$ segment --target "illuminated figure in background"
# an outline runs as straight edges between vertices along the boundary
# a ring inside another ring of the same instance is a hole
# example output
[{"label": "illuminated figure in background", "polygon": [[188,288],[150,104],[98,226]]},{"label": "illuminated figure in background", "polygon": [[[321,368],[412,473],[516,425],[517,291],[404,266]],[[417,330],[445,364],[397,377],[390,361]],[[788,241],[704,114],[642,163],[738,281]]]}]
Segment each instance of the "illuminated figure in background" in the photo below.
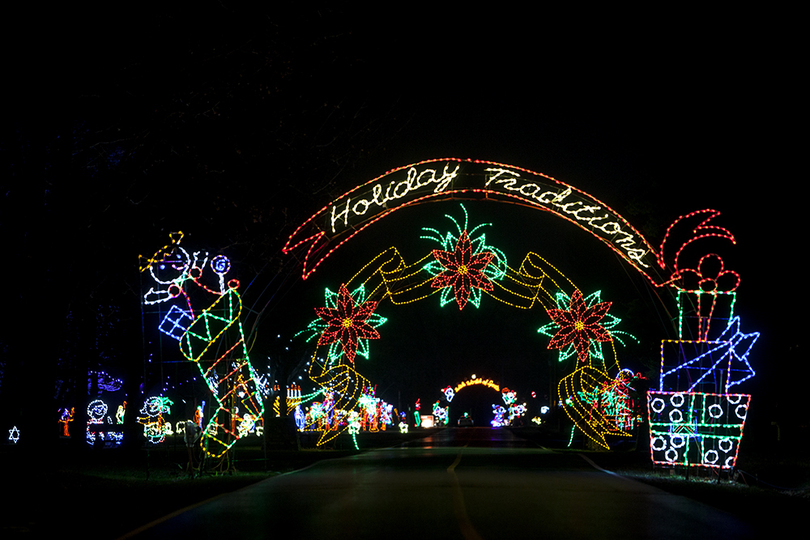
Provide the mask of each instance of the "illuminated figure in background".
[{"label": "illuminated figure in background", "polygon": [[370,426],[369,431],[374,432],[379,431],[379,404],[377,404],[373,410],[369,411],[369,420]]},{"label": "illuminated figure in background", "polygon": [[509,410],[509,421],[510,425],[522,425],[522,421],[519,420],[525,415],[527,410],[525,402],[521,404],[516,404],[510,405]]},{"label": "illuminated figure in background", "polygon": [[193,419],[194,423],[198,425],[202,430],[203,424],[203,412],[205,404],[204,400],[201,405],[197,406],[194,413]]},{"label": "illuminated figure in background", "polygon": [[510,406],[516,402],[517,396],[516,392],[512,391],[505,387],[502,390],[502,399],[505,405]]},{"label": "illuminated figure in background", "polygon": [[256,429],[256,424],[255,420],[251,415],[246,413],[242,418],[239,423],[238,428],[239,437],[241,438],[251,433],[255,433]]},{"label": "illuminated figure in background", "polygon": [[433,406],[433,411],[434,421],[436,426],[443,426],[447,424],[448,411],[448,407],[441,407],[440,403],[437,399]]},{"label": "illuminated figure in background", "polygon": [[393,405],[380,401],[380,427],[383,431],[387,430],[387,426],[393,423],[392,419]]},{"label": "illuminated figure in background", "polygon": [[88,421],[86,431],[86,439],[88,444],[93,445],[97,440],[104,441],[105,437],[105,433],[101,431],[93,433],[90,426],[104,424],[104,416],[107,414],[108,408],[107,404],[102,401],[97,399],[90,402],[87,407]]},{"label": "illuminated figure in background", "polygon": [[364,390],[358,401],[358,406],[361,417],[361,426],[362,430],[377,431],[378,413],[378,406],[379,400],[375,396],[375,389],[366,387]]},{"label": "illuminated figure in background", "polygon": [[197,365],[216,403],[216,407],[203,431],[202,442],[207,454],[213,457],[221,457],[244,433],[237,426],[247,413],[253,420],[262,418],[264,407],[257,375],[249,360],[241,319],[242,309],[241,297],[237,291],[240,283],[237,279],[225,280],[232,265],[227,257],[218,254],[209,260],[209,254],[201,251],[190,253],[180,246],[183,233],[172,233],[170,243],[148,259],[142,258],[141,272],[148,271],[155,283],[143,297],[146,305],[171,302],[171,307],[158,328],[165,334],[179,341],[180,350],[184,357]]},{"label": "illuminated figure in background", "polygon": [[335,407],[334,392],[324,392],[323,412],[323,429],[329,429],[334,426],[333,420],[335,413]]},{"label": "illuminated figure in background", "polygon": [[635,423],[632,400],[629,392],[633,390],[631,385],[639,376],[633,374],[631,370],[623,369],[617,375],[614,379],[604,382],[599,393],[600,405],[605,411],[606,416],[621,429],[628,431],[633,430]]},{"label": "illuminated figure in background", "polygon": [[414,416],[415,420],[415,426],[413,427],[421,427],[421,420],[420,409],[421,405],[420,403],[420,399],[417,399],[415,406]]},{"label": "illuminated figure in background", "polygon": [[116,414],[116,423],[119,424],[123,424],[124,422],[124,418],[126,410],[127,403],[125,400],[118,408]]},{"label": "illuminated figure in background", "polygon": [[348,426],[348,430],[350,434],[355,435],[359,433],[361,429],[361,415],[356,411],[350,411],[347,421]]},{"label": "illuminated figure in background", "polygon": [[526,413],[526,404],[517,404],[517,393],[507,388],[503,388],[502,393],[502,398],[506,407],[507,405],[508,418],[505,425],[517,425],[517,421]]},{"label": "illuminated figure in background", "polygon": [[87,409],[88,421],[86,432],[86,439],[88,443],[92,445],[98,442],[109,442],[114,445],[119,445],[123,439],[123,432],[117,429],[113,429],[95,432],[91,426],[96,426],[106,424],[113,424],[112,418],[107,414],[109,409],[108,405],[99,398],[90,402]]},{"label": "illuminated figure in background", "polygon": [[303,431],[305,426],[305,415],[300,405],[297,405],[294,412],[294,417],[296,425],[299,431]]},{"label": "illuminated figure in background", "polygon": [[361,430],[361,418],[363,415],[357,411],[351,410],[347,417],[347,429],[353,440],[356,449],[360,449],[359,448],[356,437]]},{"label": "illuminated figure in background", "polygon": [[157,444],[162,443],[165,439],[167,425],[163,415],[170,413],[170,407],[173,403],[169,398],[161,396],[154,396],[146,399],[143,406],[140,411],[144,416],[137,419],[138,423],[144,424],[144,434],[152,444]]},{"label": "illuminated figure in background", "polygon": [[308,414],[307,423],[312,425],[313,424],[317,424],[322,431],[325,427],[326,421],[326,414],[324,406],[321,402],[313,402],[309,410]]},{"label": "illuminated figure in background", "polygon": [[72,407],[68,410],[67,408],[62,409],[61,415],[59,421],[60,424],[62,424],[62,435],[65,437],[70,437],[69,428],[69,423],[73,421],[74,415],[74,407]]},{"label": "illuminated figure in background", "polygon": [[494,419],[490,422],[493,427],[501,427],[505,425],[504,417],[507,411],[502,405],[494,404],[493,403],[492,408]]}]

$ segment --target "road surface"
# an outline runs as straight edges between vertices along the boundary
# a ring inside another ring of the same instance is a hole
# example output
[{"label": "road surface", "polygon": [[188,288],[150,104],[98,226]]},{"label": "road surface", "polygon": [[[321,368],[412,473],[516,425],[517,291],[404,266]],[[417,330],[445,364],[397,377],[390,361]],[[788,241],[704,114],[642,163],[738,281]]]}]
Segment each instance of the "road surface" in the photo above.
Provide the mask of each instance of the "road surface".
[{"label": "road surface", "polygon": [[368,452],[348,458],[323,461],[303,470],[275,477],[160,520],[125,537],[130,538],[217,538],[239,540],[258,538],[387,539],[409,538],[471,539],[538,538],[638,539],[731,538],[735,540],[755,537],[747,525],[725,513],[686,498],[598,469],[579,455],[532,447],[505,430],[478,428],[448,429],[406,446]]}]

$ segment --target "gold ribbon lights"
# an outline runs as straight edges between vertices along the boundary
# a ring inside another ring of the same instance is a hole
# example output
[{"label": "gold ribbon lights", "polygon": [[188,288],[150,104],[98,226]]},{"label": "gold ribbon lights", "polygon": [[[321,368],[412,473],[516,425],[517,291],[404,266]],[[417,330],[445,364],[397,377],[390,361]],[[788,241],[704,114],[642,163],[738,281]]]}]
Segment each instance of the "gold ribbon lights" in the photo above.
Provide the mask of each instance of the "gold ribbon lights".
[{"label": "gold ribbon lights", "polygon": [[[301,334],[308,334],[308,340],[318,339],[308,376],[333,398],[333,419],[329,429],[323,432],[318,444],[325,444],[349,426],[336,418],[356,408],[361,397],[371,383],[355,370],[354,361],[357,355],[369,357],[369,340],[381,338],[377,329],[387,320],[376,312],[380,304],[388,300],[394,305],[404,305],[438,295],[442,306],[454,302],[461,311],[470,304],[479,307],[483,294],[516,308],[528,310],[539,304],[549,313],[553,322],[541,328],[540,332],[553,337],[548,348],[560,348],[562,361],[577,351],[578,365],[574,372],[559,383],[559,397],[567,414],[582,431],[600,445],[608,447],[603,435],[628,435],[611,420],[614,416],[603,412],[603,388],[611,387],[603,350],[613,351],[612,368],[619,369],[612,344],[618,319],[606,314],[610,304],[598,301],[598,292],[585,298],[572,282],[542,257],[532,252],[526,254],[517,269],[510,267],[503,252],[487,244],[482,228],[489,223],[470,228],[467,210],[461,205],[464,216],[463,222],[446,215],[455,224],[455,231],[444,233],[428,227],[422,237],[440,244],[431,253],[409,265],[394,246],[373,258],[335,292],[326,289],[325,307],[316,308],[317,317]],[[313,421],[307,429],[318,429]],[[602,347],[601,342],[609,342],[609,347]]]}]

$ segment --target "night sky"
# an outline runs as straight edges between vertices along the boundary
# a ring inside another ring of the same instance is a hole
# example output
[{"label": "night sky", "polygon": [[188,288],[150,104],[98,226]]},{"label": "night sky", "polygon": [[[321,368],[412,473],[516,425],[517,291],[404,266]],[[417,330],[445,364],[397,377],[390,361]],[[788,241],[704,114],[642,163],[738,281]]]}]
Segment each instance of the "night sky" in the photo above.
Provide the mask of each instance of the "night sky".
[{"label": "night sky", "polygon": [[[241,270],[245,303],[257,309],[267,305],[259,326],[260,335],[292,334],[310,321],[326,286],[334,290],[360,266],[390,244],[415,259],[436,246],[418,238],[421,226],[449,227],[445,214],[459,215],[458,202],[423,205],[399,212],[361,234],[304,283],[279,251],[296,224],[342,193],[393,168],[430,158],[453,157],[497,161],[543,173],[587,192],[617,210],[656,247],[672,220],[695,209],[714,208],[722,213],[717,222],[737,236],[737,246],[722,245],[724,261],[743,275],[737,302],[745,331],[763,332],[750,360],[760,376],[746,389],[768,398],[767,414],[776,414],[782,378],[793,369],[807,376],[796,287],[801,287],[800,182],[788,165],[799,146],[787,129],[795,117],[790,35],[761,30],[771,15],[713,13],[656,15],[641,24],[635,13],[577,14],[576,19],[548,14],[453,11],[370,13],[358,10],[233,10],[216,3],[196,3],[185,9],[107,13],[107,24],[97,24],[77,12],[44,39],[50,45],[41,67],[51,83],[33,83],[30,61],[17,60],[19,97],[9,154],[14,161],[16,147],[45,145],[44,161],[65,156],[73,178],[47,173],[52,205],[74,205],[72,192],[103,194],[80,204],[75,226],[111,265],[135,264],[138,253],[150,253],[165,243],[169,231],[183,228],[189,244],[238,253],[246,262]],[[378,395],[391,402],[436,401],[440,388],[475,373],[527,393],[547,394],[547,367],[550,355],[536,329],[548,321],[541,311],[510,312],[485,296],[481,308],[438,307],[438,297],[388,312],[382,340],[371,343],[371,360],[359,359],[359,370],[378,384]],[[671,329],[649,287],[608,248],[564,220],[513,205],[467,203],[472,223],[493,222],[486,238],[518,261],[529,249],[545,256],[585,291],[598,290],[643,343],[618,352],[623,366],[642,371]],[[106,271],[133,276],[132,267]],[[261,338],[251,355],[263,356]],[[112,234],[127,240],[113,248]],[[74,296],[59,300],[75,306]]]}]

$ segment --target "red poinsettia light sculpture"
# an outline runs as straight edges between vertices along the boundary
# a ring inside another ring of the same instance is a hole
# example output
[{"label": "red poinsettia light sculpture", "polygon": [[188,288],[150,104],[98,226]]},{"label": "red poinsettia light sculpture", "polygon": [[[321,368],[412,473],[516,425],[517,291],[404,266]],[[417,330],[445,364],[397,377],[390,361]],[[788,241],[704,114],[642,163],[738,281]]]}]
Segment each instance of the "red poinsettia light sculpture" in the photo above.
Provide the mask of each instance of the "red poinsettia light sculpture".
[{"label": "red poinsettia light sculpture", "polygon": [[588,360],[591,342],[610,342],[612,338],[610,334],[601,323],[612,303],[608,302],[600,302],[588,306],[579,290],[575,290],[571,297],[568,310],[558,309],[549,309],[548,314],[559,328],[549,343],[548,348],[562,350],[570,346],[575,348],[579,361],[584,362]]},{"label": "red poinsettia light sculpture", "polygon": [[381,338],[375,327],[385,322],[386,318],[374,314],[378,301],[365,301],[365,295],[362,286],[355,292],[354,298],[343,283],[336,295],[327,291],[327,307],[314,308],[319,319],[310,324],[310,329],[316,329],[321,331],[318,345],[330,345],[329,358],[336,358],[343,354],[349,361],[353,363],[358,352],[367,358],[368,354],[367,340]]},{"label": "red poinsettia light sculpture", "polygon": [[448,251],[436,249],[431,252],[443,269],[431,282],[431,287],[444,289],[443,294],[443,305],[446,293],[451,288],[457,304],[461,311],[470,300],[477,306],[480,301],[481,290],[492,291],[494,286],[484,271],[496,255],[491,251],[484,251],[474,252],[468,233],[464,230],[457,241],[454,251]]}]

